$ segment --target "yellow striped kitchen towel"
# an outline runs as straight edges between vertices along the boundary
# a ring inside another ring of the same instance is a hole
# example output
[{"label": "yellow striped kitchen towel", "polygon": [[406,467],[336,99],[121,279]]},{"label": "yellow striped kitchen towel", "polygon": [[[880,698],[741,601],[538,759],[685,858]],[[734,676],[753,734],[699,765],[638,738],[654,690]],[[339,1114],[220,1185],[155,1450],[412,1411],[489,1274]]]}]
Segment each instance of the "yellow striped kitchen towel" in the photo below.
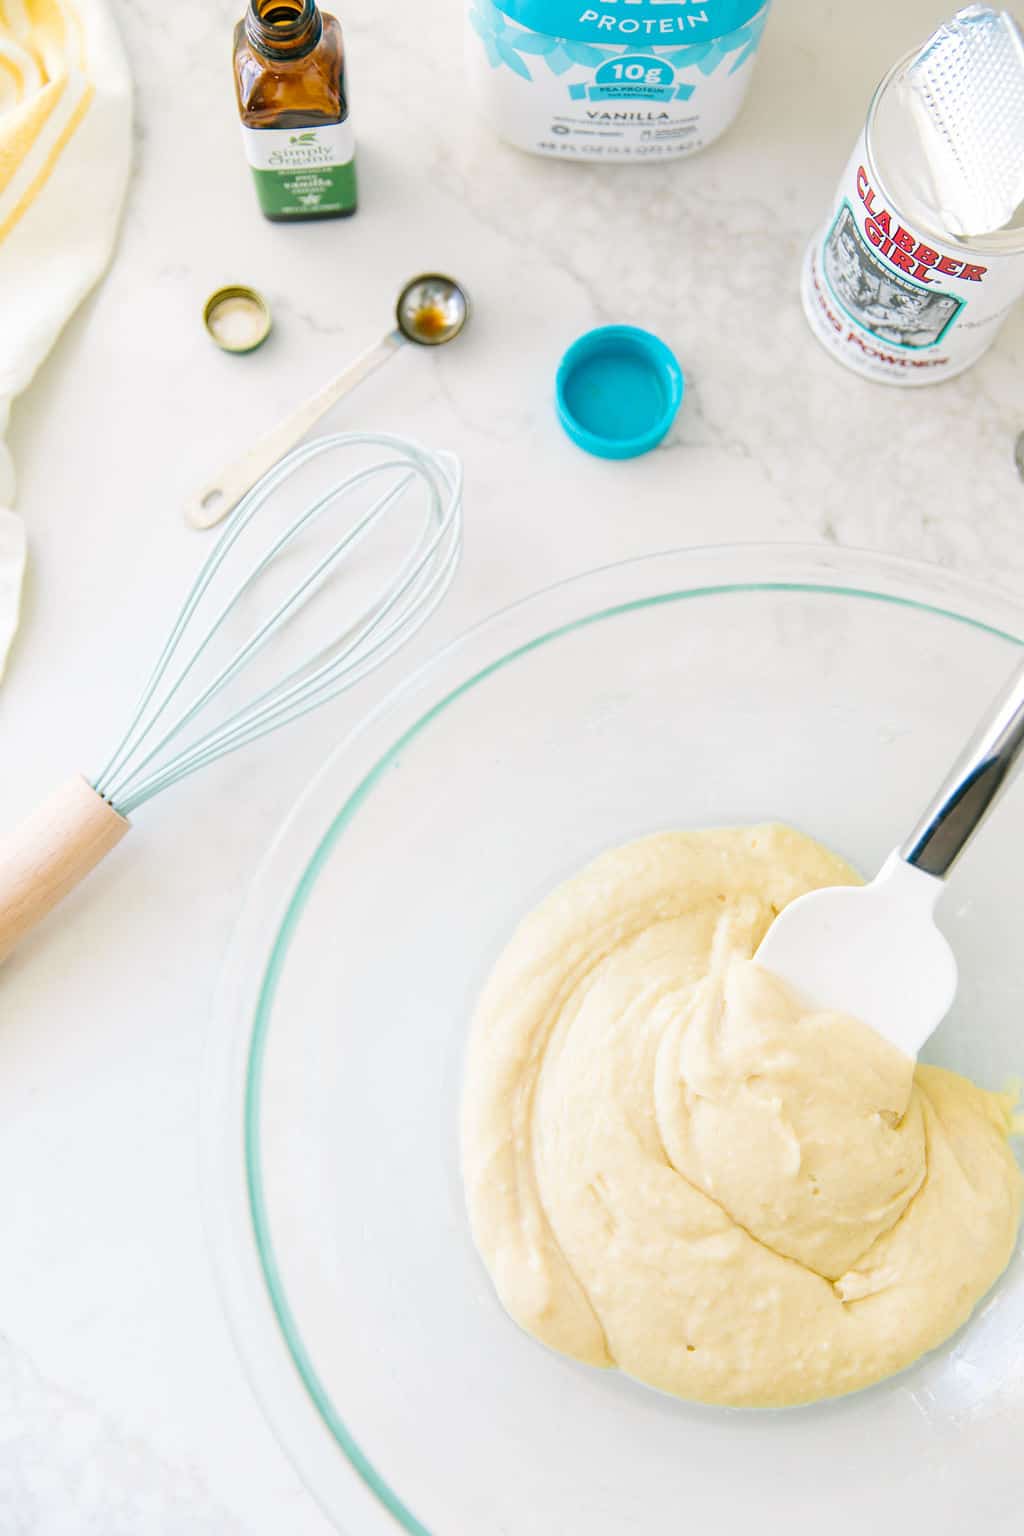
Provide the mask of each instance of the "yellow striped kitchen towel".
[{"label": "yellow striped kitchen towel", "polygon": [[23,526],[13,512],[14,470],[4,441],[12,400],[26,388],[69,316],[104,271],[112,251],[130,165],[131,141],[131,88],[127,64],[105,0],[0,0],[0,677],[17,621],[26,545]]}]

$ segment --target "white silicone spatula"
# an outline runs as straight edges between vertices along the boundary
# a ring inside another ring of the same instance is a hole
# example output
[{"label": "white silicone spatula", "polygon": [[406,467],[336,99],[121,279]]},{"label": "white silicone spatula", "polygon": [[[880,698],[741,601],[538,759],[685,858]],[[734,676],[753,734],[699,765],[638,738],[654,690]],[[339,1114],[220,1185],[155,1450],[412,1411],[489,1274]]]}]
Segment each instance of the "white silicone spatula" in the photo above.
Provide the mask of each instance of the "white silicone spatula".
[{"label": "white silicone spatula", "polygon": [[1014,774],[1024,743],[1024,666],[994,703],[908,840],[888,857],[876,878],[864,887],[839,887],[813,892],[787,906],[771,927],[755,955],[757,963],[781,977],[814,1008],[843,1013],[863,1020],[907,1053],[914,1057],[951,1007],[957,987],[957,965],[952,950],[934,922],[934,908],[952,866]]}]

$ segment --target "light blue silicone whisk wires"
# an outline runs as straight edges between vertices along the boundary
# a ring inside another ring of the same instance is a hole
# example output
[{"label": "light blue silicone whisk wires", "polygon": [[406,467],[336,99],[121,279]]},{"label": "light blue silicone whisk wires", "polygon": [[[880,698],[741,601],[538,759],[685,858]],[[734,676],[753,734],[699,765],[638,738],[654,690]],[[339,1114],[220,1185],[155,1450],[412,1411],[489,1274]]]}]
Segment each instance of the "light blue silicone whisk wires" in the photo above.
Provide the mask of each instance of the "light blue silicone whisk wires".
[{"label": "light blue silicone whisk wires", "polygon": [[[192,586],[120,744],[92,787],[122,817],[203,767],[296,720],[359,682],[396,652],[428,618],[446,593],[457,567],[461,545],[462,470],[457,458],[387,434],[338,434],[311,441],[286,456],[240,502]],[[338,611],[337,631],[327,644],[197,736],[190,732],[202,714],[295,617],[345,561],[355,558],[360,544],[402,505],[406,516],[412,496],[418,504],[417,530],[389,577],[351,613]],[[287,480],[308,461],[330,453],[364,454],[367,449],[380,452],[372,463],[361,463],[300,512],[204,618],[204,599],[245,531]],[[326,514],[345,517],[347,500],[353,511],[326,551],[296,575],[294,585],[208,681],[196,682],[200,661],[275,561],[296,556],[295,540]]]}]

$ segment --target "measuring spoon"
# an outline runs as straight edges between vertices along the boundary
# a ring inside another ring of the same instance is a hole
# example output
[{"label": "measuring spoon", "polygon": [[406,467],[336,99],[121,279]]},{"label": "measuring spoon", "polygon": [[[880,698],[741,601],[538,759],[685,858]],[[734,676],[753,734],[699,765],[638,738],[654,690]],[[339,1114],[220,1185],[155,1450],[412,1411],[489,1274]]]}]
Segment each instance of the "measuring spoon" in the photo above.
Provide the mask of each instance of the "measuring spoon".
[{"label": "measuring spoon", "polygon": [[396,305],[396,327],[300,406],[190,500],[186,507],[186,520],[200,530],[212,527],[230,513],[249,489],[298,442],[331,407],[385,363],[407,341],[423,346],[440,346],[454,339],[463,329],[470,313],[467,293],[455,280],[433,272],[415,277],[401,290]]}]

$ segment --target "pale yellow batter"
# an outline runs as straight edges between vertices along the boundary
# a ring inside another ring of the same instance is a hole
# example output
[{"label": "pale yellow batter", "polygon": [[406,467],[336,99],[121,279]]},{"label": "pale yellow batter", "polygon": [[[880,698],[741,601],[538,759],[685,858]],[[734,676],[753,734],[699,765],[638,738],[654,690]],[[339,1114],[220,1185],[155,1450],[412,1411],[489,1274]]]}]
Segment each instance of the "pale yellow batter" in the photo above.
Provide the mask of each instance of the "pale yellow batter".
[{"label": "pale yellow batter", "polygon": [[463,1112],[464,1173],[474,1236],[507,1311],[542,1342],[593,1365],[614,1365],[664,1391],[710,1403],[763,1406],[795,1404],[853,1391],[899,1370],[955,1332],[1009,1262],[1021,1213],[1022,1179],[1007,1142],[1013,1104],[949,1072],[913,1063],[862,1023],[836,1015],[811,1014],[750,958],[776,912],[810,888],[857,881],[851,869],[819,845],[783,826],[658,835],[608,853],[555,892],[523,922],[499,961],[481,999],[469,1050]]}]

